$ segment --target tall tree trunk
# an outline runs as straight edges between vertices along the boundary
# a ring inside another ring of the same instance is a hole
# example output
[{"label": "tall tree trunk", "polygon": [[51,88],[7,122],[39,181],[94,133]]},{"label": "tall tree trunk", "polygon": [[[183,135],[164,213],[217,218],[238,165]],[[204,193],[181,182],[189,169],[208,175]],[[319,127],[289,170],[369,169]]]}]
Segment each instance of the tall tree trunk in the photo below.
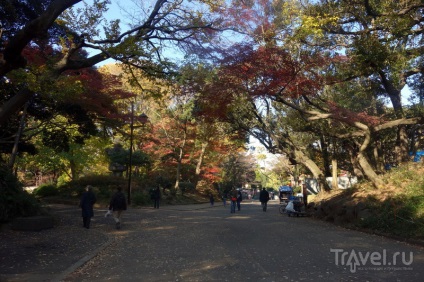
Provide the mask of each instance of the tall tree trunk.
[{"label": "tall tree trunk", "polygon": [[398,162],[400,163],[409,161],[409,147],[408,136],[407,132],[406,125],[400,125],[398,128],[397,140],[398,148]]},{"label": "tall tree trunk", "polygon": [[376,162],[376,168],[379,173],[382,173],[384,170],[384,161],[381,144],[381,140],[380,139],[374,142],[374,144],[375,144],[373,152],[374,154],[374,158]]},{"label": "tall tree trunk", "polygon": [[330,157],[329,155],[327,142],[324,135],[320,135],[321,150],[322,158],[323,156],[324,168],[324,176],[328,176],[331,175],[330,166]]},{"label": "tall tree trunk", "polygon": [[202,143],[201,148],[201,153],[200,153],[196,167],[196,171],[195,172],[197,176],[200,175],[201,171],[201,169],[205,153],[208,143],[204,142],[206,143]]},{"label": "tall tree trunk", "polygon": [[[400,85],[396,88],[393,82],[387,78],[383,71],[378,71],[383,85],[390,99],[395,113],[397,118],[401,118],[405,117],[402,105],[401,94],[401,90],[404,86],[404,83]],[[398,163],[401,163],[409,160],[409,154],[408,150],[409,148],[408,141],[408,137],[405,125],[400,125],[398,128],[396,147],[395,151],[397,155],[397,159]]]},{"label": "tall tree trunk", "polygon": [[371,136],[370,131],[366,132],[364,140],[359,150],[357,158],[360,166],[365,175],[373,184],[376,188],[379,188],[383,186],[383,182],[378,176],[370,164],[367,158],[365,153],[371,141]]},{"label": "tall tree trunk", "polygon": [[331,167],[332,185],[332,189],[334,190],[338,189],[338,175],[337,171],[338,169],[337,156],[336,143],[333,138],[331,139],[332,143],[332,154]]},{"label": "tall tree trunk", "polygon": [[337,159],[333,158],[332,161],[332,189],[334,190],[338,189],[338,172],[337,174],[338,166]]},{"label": "tall tree trunk", "polygon": [[380,188],[383,187],[383,182],[380,178],[376,173],[372,167],[369,163],[366,156],[362,153],[359,153],[358,156],[358,162],[367,178],[371,181],[376,188]]},{"label": "tall tree trunk", "polygon": [[315,162],[308,157],[304,152],[295,148],[294,150],[293,148],[294,160],[298,163],[299,163],[303,165],[312,173],[313,177],[319,180],[320,185],[320,189],[323,191],[328,191],[331,189],[325,180],[325,177],[322,171]]},{"label": "tall tree trunk", "polygon": [[179,153],[177,161],[177,165],[176,178],[175,186],[174,187],[176,191],[179,187],[179,182],[181,175],[182,158],[183,156],[183,150],[180,146],[179,151]]},{"label": "tall tree trunk", "polygon": [[363,179],[364,177],[363,171],[362,170],[360,166],[358,161],[357,154],[353,152],[352,148],[349,148],[348,150],[350,158],[350,161],[352,165],[353,170],[352,175],[356,176],[359,179]]},{"label": "tall tree trunk", "polygon": [[32,91],[31,91],[27,88],[23,86],[19,91],[18,94],[15,95],[4,104],[0,107],[0,126],[1,126],[7,122],[11,116],[24,106],[27,101],[32,97],[33,93]]},{"label": "tall tree trunk", "polygon": [[205,155],[206,149],[208,145],[208,142],[202,142],[201,147],[201,151],[196,165],[195,176],[195,182],[194,184],[196,188],[199,180],[204,157]]},{"label": "tall tree trunk", "polygon": [[71,175],[72,180],[74,180],[78,179],[78,174],[79,174],[78,172],[77,165],[74,160],[71,159],[70,161],[70,165]]},{"label": "tall tree trunk", "polygon": [[21,137],[23,130],[25,126],[25,122],[27,111],[27,107],[28,109],[29,102],[27,102],[24,107],[23,114],[22,114],[19,126],[18,131],[16,135],[14,145],[11,154],[8,167],[12,171],[14,166],[16,157],[18,153],[19,141]]}]

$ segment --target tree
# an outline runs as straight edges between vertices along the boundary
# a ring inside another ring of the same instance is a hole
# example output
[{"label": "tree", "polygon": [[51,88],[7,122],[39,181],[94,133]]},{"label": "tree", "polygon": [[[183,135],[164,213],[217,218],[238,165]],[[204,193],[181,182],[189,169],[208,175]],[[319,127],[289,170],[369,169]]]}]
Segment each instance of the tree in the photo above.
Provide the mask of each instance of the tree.
[{"label": "tree", "polygon": [[281,104],[281,100],[297,99],[303,95],[314,95],[314,90],[318,88],[322,79],[318,76],[308,77],[304,75],[309,72],[314,73],[314,68],[321,63],[318,55],[314,58],[305,56],[304,61],[300,63],[292,59],[291,55],[280,47],[259,47],[256,51],[250,46],[237,46],[233,54],[226,57],[217,73],[217,79],[208,85],[208,90],[202,97],[204,104],[212,104],[218,107],[223,118],[238,128],[257,138],[272,153],[283,153],[292,159],[294,163],[298,162],[306,165],[317,178],[324,174],[320,168],[305,154],[303,144],[296,142],[297,138],[290,137],[292,131],[285,126],[287,117],[277,110],[271,103],[277,103]]},{"label": "tree", "polygon": [[[24,113],[20,118],[22,122],[18,125],[13,118],[12,122],[0,128],[2,135],[1,141],[5,142],[19,130],[14,146],[13,152],[20,153],[26,152],[35,153],[33,147],[29,147],[37,135],[42,134],[44,145],[52,148],[58,153],[64,152],[69,154],[74,146],[82,145],[86,139],[98,133],[102,123],[106,124],[116,113],[115,100],[129,94],[116,88],[120,82],[112,75],[101,74],[94,69],[81,69],[78,74],[70,73],[58,80],[53,84],[37,87],[37,93],[26,105]],[[9,86],[3,89],[7,95],[8,90],[12,93],[23,77],[11,74],[9,82],[2,81],[4,85]],[[41,74],[37,75],[39,64],[33,64],[31,71],[26,74],[35,86]],[[34,60],[45,61],[45,57],[35,52],[32,57]],[[6,154],[12,151],[11,145],[2,146],[1,152]],[[78,173],[77,164],[71,163],[72,173],[75,177]],[[13,162],[10,162],[10,167],[13,168]],[[67,83],[71,86],[64,87]],[[14,158],[13,154],[10,160]]]},{"label": "tree", "polygon": [[255,179],[255,167],[256,169],[255,160],[251,158],[253,157],[240,152],[233,154],[229,155],[225,161],[221,164],[222,168],[222,182],[225,186],[229,188],[228,191],[232,188],[242,188],[245,184],[253,182]]},{"label": "tree", "polygon": [[[395,80],[403,75],[418,73],[420,68],[411,69],[417,62],[416,52],[420,47],[413,49],[414,44],[409,45],[396,33],[396,29],[387,18],[395,16],[404,16],[400,30],[408,32],[422,20],[414,11],[421,11],[422,5],[415,1],[411,1],[406,9],[397,9],[401,3],[396,3],[391,6],[389,2],[377,8],[366,2],[357,1],[352,5],[351,1],[322,1],[322,3],[308,5],[309,10],[302,11],[297,19],[299,24],[291,26],[290,32],[281,32],[281,27],[289,26],[277,16],[280,10],[289,11],[288,6],[279,6],[269,1],[251,1],[250,7],[256,14],[261,10],[263,16],[256,23],[258,28],[251,29],[249,34],[262,40],[255,40],[257,46],[251,45],[247,48],[233,48],[235,54],[226,54],[227,59],[222,61],[219,82],[227,88],[213,93],[226,93],[222,96],[229,101],[237,95],[245,95],[257,121],[264,126],[258,128],[257,134],[271,151],[276,148],[278,127],[267,115],[275,110],[275,105],[280,104],[287,108],[282,115],[287,115],[289,109],[296,111],[309,123],[312,133],[319,133],[315,125],[317,121],[328,121],[332,128],[329,137],[341,141],[331,143],[332,155],[336,156],[338,143],[344,144],[344,140],[354,140],[353,146],[345,147],[354,150],[354,158],[363,173],[378,187],[383,185],[377,174],[372,148],[376,137],[392,128],[399,127],[398,142],[404,153],[398,155],[406,156],[406,126],[423,123],[420,115],[410,118],[404,118],[402,105],[398,103],[402,84]],[[352,103],[343,103],[343,99],[347,99],[353,86],[362,84],[367,80],[374,82],[368,91],[382,90],[393,101],[395,116],[387,115],[391,111],[379,106],[378,97],[382,91],[375,91],[369,108],[358,108]],[[291,135],[285,135],[286,139],[280,139],[282,147],[291,147],[291,155],[306,162],[305,148],[300,148],[289,142]],[[414,38],[421,36],[420,28],[409,34]],[[264,106],[256,111],[259,96]],[[408,62],[410,64],[400,72],[398,67]],[[236,118],[242,121],[248,111]],[[350,11],[352,7],[358,8],[352,15]],[[343,83],[347,83],[344,88],[336,88]],[[245,129],[253,128],[251,123]],[[378,18],[378,22],[373,22],[373,18]],[[374,58],[382,58],[376,63]],[[378,13],[370,17],[373,11]],[[214,95],[214,101],[220,100]],[[298,8],[292,5],[293,11]],[[365,21],[360,20],[365,15]]]},{"label": "tree", "polygon": [[[303,32],[302,40],[329,52],[347,54],[346,60],[341,61],[335,65],[337,73],[333,77],[333,82],[348,81],[352,83],[359,83],[372,84],[368,91],[372,91],[375,99],[388,98],[394,110],[393,120],[401,120],[411,114],[406,114],[402,99],[402,90],[408,84],[412,86],[413,81],[422,77],[422,44],[419,43],[422,37],[422,27],[423,19],[422,14],[424,7],[422,1],[415,0],[407,1],[319,1],[308,6],[304,16],[303,31],[307,29],[312,32]],[[405,123],[397,123],[398,133],[396,144],[397,162],[409,160],[409,145],[407,133],[408,127]]]},{"label": "tree", "polygon": [[[163,66],[169,66],[162,56],[163,42],[170,42],[185,50],[190,50],[197,46],[205,40],[209,40],[215,29],[219,27],[219,19],[215,18],[209,13],[201,13],[193,9],[194,5],[187,5],[182,1],[157,0],[150,10],[146,10],[141,12],[145,17],[125,31],[120,32],[119,20],[113,20],[104,27],[105,33],[102,39],[98,31],[103,20],[102,13],[107,10],[108,1],[95,0],[92,6],[85,5],[82,9],[70,9],[82,0],[58,0],[53,2],[45,1],[42,9],[34,9],[35,14],[31,14],[27,21],[20,23],[13,22],[18,18],[8,17],[3,19],[8,23],[2,25],[10,28],[3,32],[7,35],[6,40],[1,42],[3,47],[0,68],[0,76],[3,77],[13,71],[24,70],[27,66],[26,58],[23,51],[29,46],[41,49],[46,39],[57,48],[51,57],[49,63],[44,65],[44,75],[46,79],[53,80],[70,70],[77,70],[93,66],[109,58],[113,58],[126,64],[153,72],[164,72]],[[34,90],[23,82],[19,86],[19,92],[2,105],[0,109],[0,125],[4,123],[33,96]],[[81,56],[88,48],[99,53],[87,57]],[[200,8],[205,7],[202,3],[207,1],[199,1]],[[205,37],[200,36],[204,31]],[[53,28],[59,32],[54,33]],[[35,4],[31,2],[26,5]]]}]

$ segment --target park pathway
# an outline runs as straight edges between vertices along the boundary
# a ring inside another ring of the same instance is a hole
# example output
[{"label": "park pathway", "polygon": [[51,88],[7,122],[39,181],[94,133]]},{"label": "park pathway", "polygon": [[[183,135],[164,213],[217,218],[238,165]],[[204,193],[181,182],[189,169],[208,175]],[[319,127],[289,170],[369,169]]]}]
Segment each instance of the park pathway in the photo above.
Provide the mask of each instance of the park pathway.
[{"label": "park pathway", "polygon": [[310,281],[424,281],[424,252],[422,248],[382,237],[345,229],[310,218],[287,217],[279,213],[277,201],[272,201],[267,212],[263,212],[257,202],[247,203],[243,202],[241,211],[230,215],[229,207],[201,205],[165,207],[158,209],[131,209],[124,216],[124,222],[121,230],[114,230],[112,219],[98,216],[93,223],[93,229],[101,229],[111,236],[110,243],[86,263],[65,277],[62,281]]}]

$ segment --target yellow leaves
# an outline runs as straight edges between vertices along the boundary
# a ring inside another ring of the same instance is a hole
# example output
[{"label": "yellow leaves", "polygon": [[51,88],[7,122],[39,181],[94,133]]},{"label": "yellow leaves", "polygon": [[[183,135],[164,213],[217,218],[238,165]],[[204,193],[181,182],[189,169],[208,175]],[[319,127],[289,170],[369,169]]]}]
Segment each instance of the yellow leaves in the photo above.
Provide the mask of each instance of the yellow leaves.
[{"label": "yellow leaves", "polygon": [[284,1],[279,9],[281,10],[280,15],[281,13],[281,18],[280,20],[286,25],[292,25],[294,21],[295,22],[297,18],[301,17],[303,13],[300,5],[299,4],[298,0],[294,0],[290,1]]},{"label": "yellow leaves", "polygon": [[225,5],[225,1],[223,0],[202,0],[198,2],[201,2],[209,6],[210,7],[210,11],[217,11]]},{"label": "yellow leaves", "polygon": [[302,24],[300,29],[304,35],[312,35],[316,36],[321,37],[323,36],[323,32],[326,26],[336,26],[339,19],[339,17],[326,14],[314,17],[306,15],[301,16]]}]

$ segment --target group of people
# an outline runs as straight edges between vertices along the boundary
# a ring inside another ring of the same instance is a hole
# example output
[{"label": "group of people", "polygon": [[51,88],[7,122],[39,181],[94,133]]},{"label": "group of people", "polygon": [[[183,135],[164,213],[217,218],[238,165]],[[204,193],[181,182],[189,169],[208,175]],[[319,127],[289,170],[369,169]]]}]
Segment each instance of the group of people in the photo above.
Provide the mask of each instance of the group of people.
[{"label": "group of people", "polygon": [[[107,214],[106,215],[112,214],[115,222],[116,229],[121,229],[121,222],[122,214],[127,208],[127,203],[125,195],[122,191],[122,187],[118,186],[116,191],[113,195],[110,201]],[[82,210],[83,226],[84,228],[89,229],[90,227],[91,219],[94,215],[93,207],[97,200],[95,195],[93,191],[93,187],[89,184],[85,189],[84,193],[82,194],[79,207],[80,206]]]},{"label": "group of people", "polygon": [[[124,193],[121,186],[117,186],[117,190],[112,196],[108,207],[108,211],[104,216],[112,215],[114,219],[116,229],[121,229],[122,215],[123,211],[127,210],[127,201]],[[96,197],[93,191],[93,187],[91,185],[87,185],[82,195],[79,206],[82,208],[83,228],[89,229],[90,227],[91,219],[94,215],[93,207],[96,202]],[[159,210],[159,205],[161,197],[160,187],[159,186],[152,192],[151,196],[154,201],[154,208]]]},{"label": "group of people", "polygon": [[[241,203],[243,199],[243,197],[241,191],[233,189],[229,194],[230,196],[230,213],[235,213],[237,208],[239,212],[241,208]],[[264,212],[265,210],[266,212],[267,203],[270,199],[270,194],[267,192],[264,187],[263,189],[260,193],[260,200],[262,204]],[[222,196],[223,206],[226,207],[227,197],[228,199],[227,194],[223,194]],[[211,205],[213,205],[213,196],[211,193],[210,198]]]},{"label": "group of people", "polygon": [[242,195],[241,191],[233,190],[231,193],[231,206],[230,211],[231,213],[235,213],[236,207],[239,212],[241,208],[241,204],[243,197],[242,199]]},{"label": "group of people", "polygon": [[[117,190],[111,198],[106,216],[111,214],[114,218],[116,229],[121,229],[121,222],[122,214],[127,208],[127,203],[125,195],[122,191],[122,187],[117,185]],[[90,227],[91,219],[94,215],[93,207],[96,202],[96,197],[93,191],[93,187],[89,184],[82,195],[80,202],[80,206],[82,210],[83,227],[89,229]],[[236,213],[236,207],[239,212],[240,211],[243,198],[241,191],[233,189],[229,194],[230,196],[230,213]],[[261,203],[263,212],[266,212],[267,208],[267,204],[270,199],[270,194],[264,187],[259,194],[259,199]],[[151,192],[151,198],[154,202],[154,208],[159,210],[159,206],[161,197],[160,187],[159,186]],[[306,207],[307,204],[307,191],[305,183],[303,186],[303,200]],[[225,193],[222,197],[224,207],[226,207],[227,196]],[[210,196],[210,202],[213,207],[214,204],[214,199],[212,193]]]},{"label": "group of people", "polygon": [[[239,212],[240,210],[240,204],[242,200],[242,195],[240,191],[232,190],[231,195],[231,207],[230,211],[231,213],[235,213],[235,207],[236,209],[236,205]],[[261,203],[262,209],[265,213],[267,210],[267,205],[269,200],[273,198],[273,191],[271,195],[270,194],[264,187],[260,192],[259,196],[259,200]],[[307,204],[307,196],[308,194],[307,189],[305,184],[304,183],[302,192],[303,194],[303,200],[306,207]],[[224,208],[226,205],[226,197],[227,196],[223,195],[223,202]]]},{"label": "group of people", "polygon": [[[241,203],[243,199],[243,197],[241,191],[238,191],[234,189],[229,193],[230,197],[230,213],[235,213],[237,207],[238,212],[241,208]],[[223,206],[226,207],[227,199],[228,197],[226,193],[222,195]]]}]

